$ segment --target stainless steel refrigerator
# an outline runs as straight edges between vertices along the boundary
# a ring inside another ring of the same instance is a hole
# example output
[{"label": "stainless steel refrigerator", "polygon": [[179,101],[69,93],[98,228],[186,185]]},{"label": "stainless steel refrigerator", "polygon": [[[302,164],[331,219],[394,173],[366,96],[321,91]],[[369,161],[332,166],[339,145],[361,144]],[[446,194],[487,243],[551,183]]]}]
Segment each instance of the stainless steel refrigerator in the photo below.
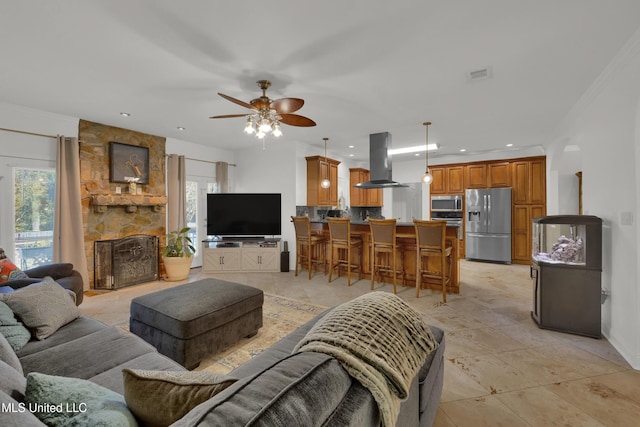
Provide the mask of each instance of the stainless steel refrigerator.
[{"label": "stainless steel refrigerator", "polygon": [[466,250],[466,259],[499,262],[511,264],[511,188],[494,188],[492,189],[468,189],[465,194]]}]

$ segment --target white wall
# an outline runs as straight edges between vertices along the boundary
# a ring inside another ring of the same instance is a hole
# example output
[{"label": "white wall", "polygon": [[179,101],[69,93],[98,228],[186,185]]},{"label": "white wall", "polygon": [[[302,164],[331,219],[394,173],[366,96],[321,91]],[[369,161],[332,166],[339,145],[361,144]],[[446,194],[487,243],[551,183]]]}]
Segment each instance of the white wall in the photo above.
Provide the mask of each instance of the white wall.
[{"label": "white wall", "polygon": [[[640,161],[640,49],[640,32],[638,32],[605,71],[574,109],[561,128],[558,140],[565,144],[576,145],[580,148],[583,177],[583,201],[584,213],[599,216],[604,220],[603,235],[603,262],[602,285],[610,294],[602,309],[602,332],[633,367],[640,370],[640,293],[638,288],[639,268],[638,245],[640,234],[637,223],[640,203],[638,195],[640,179],[636,171]],[[632,217],[629,224],[623,221],[623,215]],[[564,193],[560,192],[557,199],[562,199]]]}]

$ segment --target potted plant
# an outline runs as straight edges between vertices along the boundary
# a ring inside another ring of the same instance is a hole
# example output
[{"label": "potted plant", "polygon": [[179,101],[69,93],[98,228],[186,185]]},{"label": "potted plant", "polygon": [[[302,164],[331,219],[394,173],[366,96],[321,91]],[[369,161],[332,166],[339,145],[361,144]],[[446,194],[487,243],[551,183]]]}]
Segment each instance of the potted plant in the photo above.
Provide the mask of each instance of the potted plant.
[{"label": "potted plant", "polygon": [[185,280],[188,276],[193,256],[195,249],[192,240],[187,234],[190,230],[189,226],[177,231],[173,231],[166,235],[166,245],[162,251],[162,257],[167,275],[165,280],[172,281]]}]

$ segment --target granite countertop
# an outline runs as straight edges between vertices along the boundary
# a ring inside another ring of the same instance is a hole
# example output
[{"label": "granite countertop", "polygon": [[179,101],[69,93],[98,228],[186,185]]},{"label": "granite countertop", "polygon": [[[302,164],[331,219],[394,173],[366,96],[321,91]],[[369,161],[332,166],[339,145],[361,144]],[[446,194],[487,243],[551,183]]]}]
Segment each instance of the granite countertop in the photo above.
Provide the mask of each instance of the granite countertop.
[{"label": "granite countertop", "polygon": [[[353,225],[369,225],[369,222],[361,220],[352,220],[351,223]],[[398,222],[397,221],[396,226],[408,226],[412,227],[414,226],[413,222]],[[317,223],[326,224],[328,220],[324,219],[326,220],[312,220],[309,222],[313,223]],[[458,228],[458,226],[456,225],[449,225],[448,223],[447,227],[450,228]]]}]

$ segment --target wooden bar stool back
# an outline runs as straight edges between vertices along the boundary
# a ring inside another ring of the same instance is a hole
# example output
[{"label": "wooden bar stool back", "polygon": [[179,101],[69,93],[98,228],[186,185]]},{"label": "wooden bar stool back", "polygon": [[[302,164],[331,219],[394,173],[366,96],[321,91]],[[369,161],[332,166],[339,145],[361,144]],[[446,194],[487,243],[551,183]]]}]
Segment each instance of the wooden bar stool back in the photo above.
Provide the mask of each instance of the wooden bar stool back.
[{"label": "wooden bar stool back", "polygon": [[295,276],[298,276],[298,267],[306,262],[308,271],[308,278],[311,279],[312,275],[312,265],[322,264],[326,275],[326,262],[325,255],[326,241],[324,236],[312,234],[309,217],[305,216],[291,216],[295,231],[296,237],[296,259]]},{"label": "wooden bar stool back", "polygon": [[[419,220],[413,219],[416,235],[416,297],[419,298],[420,291],[423,278],[431,278],[440,279],[442,287],[442,292],[443,302],[446,303],[446,286],[451,280],[452,263],[451,256],[452,246],[446,246],[445,234],[446,236],[446,221],[442,220]],[[440,260],[440,270],[436,271],[429,269],[428,257],[438,257]],[[427,258],[426,262],[422,258]]]},{"label": "wooden bar stool back", "polygon": [[396,280],[398,272],[396,262],[397,254],[400,249],[396,237],[396,219],[369,219],[371,234],[371,289],[374,290],[375,275],[384,271],[389,272],[393,275],[393,279],[394,295],[396,292]]},{"label": "wooden bar stool back", "polygon": [[[347,272],[348,286],[351,286],[351,269],[354,268],[358,270],[360,280],[362,277],[362,240],[360,237],[351,235],[351,227],[350,218],[327,218],[330,235],[329,246],[330,244],[329,269],[329,284],[332,280],[332,276],[334,269],[338,268],[338,277],[340,274],[340,269],[346,267]],[[352,251],[356,252],[358,256],[358,263],[352,263]],[[337,259],[334,259],[334,254],[337,250]]]}]

